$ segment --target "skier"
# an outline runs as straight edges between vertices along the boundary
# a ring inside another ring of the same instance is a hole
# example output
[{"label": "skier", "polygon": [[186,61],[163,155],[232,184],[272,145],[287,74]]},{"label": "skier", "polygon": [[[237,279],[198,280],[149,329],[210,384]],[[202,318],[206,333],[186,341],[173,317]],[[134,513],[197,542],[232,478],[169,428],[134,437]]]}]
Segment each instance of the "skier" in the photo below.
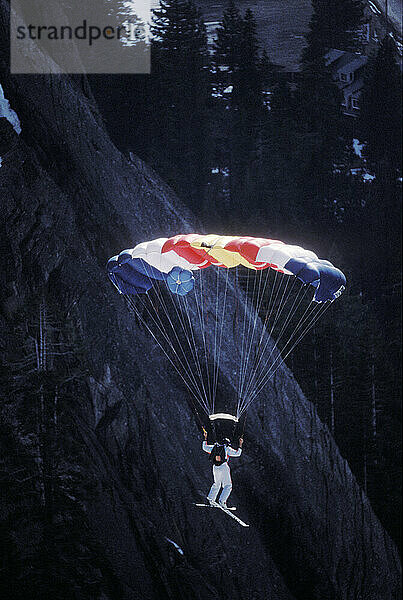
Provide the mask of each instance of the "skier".
[{"label": "skier", "polygon": [[228,457],[239,457],[242,452],[243,439],[240,438],[238,451],[229,446],[230,442],[226,437],[219,443],[212,445],[207,444],[207,432],[204,430],[204,440],[202,444],[202,449],[206,452],[211,455],[213,462],[213,470],[214,482],[207,497],[208,501],[212,505],[216,504],[216,499],[221,487],[223,488],[220,497],[219,503],[223,508],[227,508],[226,502],[232,490],[232,484],[229,465],[228,464]]}]

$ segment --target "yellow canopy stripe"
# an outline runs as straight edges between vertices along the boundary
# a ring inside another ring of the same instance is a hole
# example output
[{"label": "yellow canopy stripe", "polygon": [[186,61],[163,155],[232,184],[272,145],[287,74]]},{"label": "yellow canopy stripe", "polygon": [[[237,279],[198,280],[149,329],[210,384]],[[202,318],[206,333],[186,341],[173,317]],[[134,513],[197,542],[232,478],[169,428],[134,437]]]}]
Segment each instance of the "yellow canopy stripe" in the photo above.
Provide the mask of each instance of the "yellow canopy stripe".
[{"label": "yellow canopy stripe", "polygon": [[192,241],[190,245],[195,248],[204,248],[208,254],[226,267],[230,268],[242,265],[250,269],[257,270],[254,266],[237,252],[226,250],[225,246],[230,242],[237,239],[238,236],[220,236],[213,234],[203,235]]}]

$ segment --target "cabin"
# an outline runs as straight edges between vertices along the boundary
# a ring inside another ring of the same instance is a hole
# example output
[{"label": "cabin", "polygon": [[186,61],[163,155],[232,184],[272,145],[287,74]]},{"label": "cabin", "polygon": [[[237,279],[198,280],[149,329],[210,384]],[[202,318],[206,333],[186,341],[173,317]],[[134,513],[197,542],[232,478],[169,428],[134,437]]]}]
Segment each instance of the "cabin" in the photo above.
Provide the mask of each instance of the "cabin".
[{"label": "cabin", "polygon": [[362,54],[335,49],[331,49],[325,56],[325,62],[331,73],[333,79],[341,91],[343,96],[342,105],[344,114],[353,117],[357,117],[360,109],[359,104],[359,99],[362,88],[364,84],[364,68],[368,61],[368,57]]}]

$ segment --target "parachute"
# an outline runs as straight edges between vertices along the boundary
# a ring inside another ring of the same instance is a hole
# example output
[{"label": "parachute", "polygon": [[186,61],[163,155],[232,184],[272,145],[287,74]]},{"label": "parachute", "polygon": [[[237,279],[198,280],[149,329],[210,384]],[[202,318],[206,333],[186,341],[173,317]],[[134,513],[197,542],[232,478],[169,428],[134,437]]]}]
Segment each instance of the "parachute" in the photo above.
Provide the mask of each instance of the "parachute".
[{"label": "parachute", "polygon": [[[125,296],[129,308],[161,348],[170,363],[184,382],[193,397],[213,421],[218,418],[231,419],[236,422],[260,394],[286,358],[330,305],[345,289],[346,279],[343,273],[328,261],[321,259],[312,251],[277,240],[245,236],[232,236],[185,234],[143,242],[111,258],[107,266],[109,278],[120,293]],[[237,403],[235,410],[222,407],[223,412],[215,412],[221,361],[232,362],[226,370],[232,374],[230,383],[236,391]]]}]

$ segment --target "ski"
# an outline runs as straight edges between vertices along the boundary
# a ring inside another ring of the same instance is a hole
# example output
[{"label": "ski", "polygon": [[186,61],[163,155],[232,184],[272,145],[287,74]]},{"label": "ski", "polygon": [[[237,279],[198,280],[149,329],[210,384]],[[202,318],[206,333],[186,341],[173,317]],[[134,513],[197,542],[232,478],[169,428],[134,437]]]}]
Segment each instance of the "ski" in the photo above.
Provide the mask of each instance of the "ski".
[{"label": "ski", "polygon": [[[220,506],[215,506],[210,504],[202,503],[195,503],[195,506],[201,507],[216,508]],[[228,510],[235,511],[236,509],[236,507],[228,507],[227,506]]]},{"label": "ski", "polygon": [[227,509],[219,505],[218,506],[221,510],[227,514],[232,518],[238,522],[241,526],[245,527],[249,527],[249,524],[248,524],[243,521],[229,510],[227,507]]},{"label": "ski", "polygon": [[206,504],[195,503],[195,506],[202,507],[206,507],[217,508],[221,510],[227,514],[236,521],[242,526],[245,527],[249,527],[249,524],[248,524],[243,521],[238,517],[230,511],[235,510],[235,507],[227,508],[222,507],[219,503],[213,504],[214,505]]}]

